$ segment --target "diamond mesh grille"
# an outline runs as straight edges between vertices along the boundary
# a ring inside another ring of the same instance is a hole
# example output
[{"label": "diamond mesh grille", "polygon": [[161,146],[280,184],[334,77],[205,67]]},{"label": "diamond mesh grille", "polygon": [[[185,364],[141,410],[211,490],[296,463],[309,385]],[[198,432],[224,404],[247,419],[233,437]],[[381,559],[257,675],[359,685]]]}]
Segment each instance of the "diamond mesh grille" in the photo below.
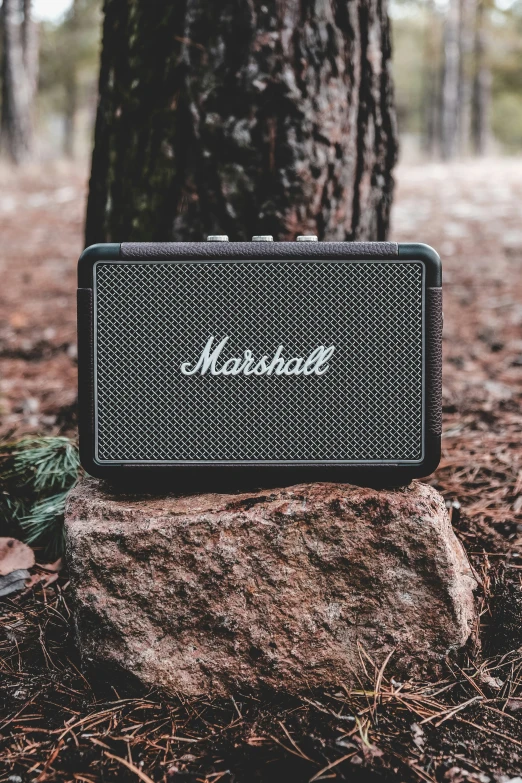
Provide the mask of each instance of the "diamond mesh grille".
[{"label": "diamond mesh grille", "polygon": [[[98,460],[103,461],[257,460],[416,461],[422,457],[423,269],[421,263],[302,261],[271,261],[98,263],[96,270],[96,407]],[[241,357],[248,347],[255,357],[273,356],[279,344],[284,345],[284,357],[307,357],[317,345],[336,346],[327,374],[320,376],[184,376],[179,369],[183,361],[195,364],[211,334],[216,342],[229,335],[218,366],[228,357]]]}]

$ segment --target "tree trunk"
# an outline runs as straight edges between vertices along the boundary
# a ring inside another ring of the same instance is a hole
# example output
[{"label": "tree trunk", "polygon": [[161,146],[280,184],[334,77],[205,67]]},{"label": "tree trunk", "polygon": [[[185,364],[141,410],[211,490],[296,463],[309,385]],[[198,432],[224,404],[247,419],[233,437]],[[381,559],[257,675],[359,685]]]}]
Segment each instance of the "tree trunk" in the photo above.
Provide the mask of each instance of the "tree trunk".
[{"label": "tree trunk", "polygon": [[[76,118],[78,106],[78,78],[76,57],[71,57],[68,65],[64,83],[65,91],[64,131],[63,140],[63,151],[65,156],[69,158],[74,158],[74,150],[76,131]],[[78,0],[73,0],[66,22],[68,36],[72,47],[77,47],[78,27],[79,4]]]},{"label": "tree trunk", "polygon": [[430,157],[434,155],[439,145],[440,109],[440,69],[438,68],[440,47],[440,37],[438,27],[437,11],[434,0],[428,0],[426,7],[426,26],[424,31],[423,62],[422,118],[422,136],[421,143],[423,151]]},{"label": "tree trunk", "polygon": [[37,94],[39,70],[39,51],[38,28],[32,14],[32,0],[22,0],[23,19],[21,31],[22,39],[23,60],[26,71],[26,77],[28,82],[30,93],[31,106],[33,106]]},{"label": "tree trunk", "polygon": [[474,23],[476,11],[476,0],[461,0],[460,13],[459,56],[459,136],[457,142],[457,152],[462,153],[469,152],[471,133],[471,121],[473,86],[473,59],[474,37]]},{"label": "tree trunk", "polygon": [[297,233],[313,233],[328,240],[384,239],[387,231],[393,183],[391,174],[397,148],[390,67],[390,39],[385,0],[223,0],[219,3],[191,0],[180,3],[162,3],[149,0],[106,0],[100,90],[86,228],[87,242],[130,240],[201,239],[211,233],[225,233],[240,241],[265,232],[280,240],[293,239]]},{"label": "tree trunk", "polygon": [[77,76],[75,68],[71,68],[65,76],[65,105],[63,135],[63,154],[68,158],[73,159],[75,154],[76,119],[78,100],[77,91]]},{"label": "tree trunk", "polygon": [[[14,164],[19,164],[31,156],[33,149],[33,126],[32,117],[35,83],[32,83],[26,63],[24,48],[24,33],[23,24],[19,24],[18,17],[22,9],[16,0],[3,0],[2,28],[3,36],[2,69],[2,95],[1,134],[2,146]],[[34,51],[28,53],[29,59],[34,58]],[[27,27],[28,40],[32,37]]]},{"label": "tree trunk", "polygon": [[459,130],[460,84],[461,65],[460,60],[460,20],[461,0],[449,0],[449,6],[445,22],[443,41],[443,75],[441,97],[441,155],[446,160],[454,157],[458,153]]},{"label": "tree trunk", "polygon": [[489,138],[489,113],[491,82],[491,73],[487,61],[487,34],[485,26],[486,19],[485,8],[485,0],[478,0],[476,18],[474,49],[474,72],[471,131],[474,154],[481,155],[486,154]]}]

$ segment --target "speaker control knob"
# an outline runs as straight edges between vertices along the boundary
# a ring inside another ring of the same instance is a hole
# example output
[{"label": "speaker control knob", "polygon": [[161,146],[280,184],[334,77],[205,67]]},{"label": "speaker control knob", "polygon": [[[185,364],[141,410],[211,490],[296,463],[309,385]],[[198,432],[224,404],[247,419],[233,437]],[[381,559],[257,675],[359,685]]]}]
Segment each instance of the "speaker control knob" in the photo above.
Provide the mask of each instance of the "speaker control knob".
[{"label": "speaker control knob", "polygon": [[252,241],[257,242],[269,242],[273,241],[273,236],[271,235],[256,235],[252,237]]},{"label": "speaker control knob", "polygon": [[299,235],[301,236],[297,236],[297,241],[318,241],[318,237],[314,235]]},{"label": "speaker control knob", "polygon": [[228,242],[230,238],[226,235],[208,235],[207,237],[207,241],[222,242]]}]

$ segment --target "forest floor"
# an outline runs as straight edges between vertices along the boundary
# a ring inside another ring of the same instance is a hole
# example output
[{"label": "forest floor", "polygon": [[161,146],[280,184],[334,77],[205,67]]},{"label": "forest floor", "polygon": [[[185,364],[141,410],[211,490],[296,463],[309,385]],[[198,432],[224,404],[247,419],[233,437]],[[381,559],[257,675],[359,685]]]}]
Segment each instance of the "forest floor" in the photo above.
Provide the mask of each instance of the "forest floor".
[{"label": "forest floor", "polygon": [[[100,672],[82,671],[74,645],[66,577],[57,585],[2,600],[0,611],[0,781],[169,781],[298,783],[319,780],[507,783],[522,772],[522,213],[522,160],[467,161],[452,165],[399,166],[391,237],[398,241],[424,241],[438,248],[444,263],[444,425],[442,462],[431,482],[444,494],[455,528],[479,577],[480,646],[449,662],[440,683],[395,682],[392,658],[382,676],[368,663],[368,679],[359,689],[309,695],[302,699],[285,700],[273,694],[237,697],[229,702],[166,700],[156,693],[140,693]],[[85,172],[63,164],[14,174],[3,169],[0,208],[0,436],[25,432],[74,434],[76,389],[75,308],[75,263],[81,248],[86,184]]]}]

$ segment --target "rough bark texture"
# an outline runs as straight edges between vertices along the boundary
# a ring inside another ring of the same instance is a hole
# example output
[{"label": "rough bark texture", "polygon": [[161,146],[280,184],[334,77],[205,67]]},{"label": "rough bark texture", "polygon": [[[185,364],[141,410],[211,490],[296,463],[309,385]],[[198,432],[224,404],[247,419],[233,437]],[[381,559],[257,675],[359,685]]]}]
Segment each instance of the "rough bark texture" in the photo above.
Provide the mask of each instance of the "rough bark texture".
[{"label": "rough bark texture", "polygon": [[2,147],[14,163],[18,164],[31,157],[33,150],[33,121],[32,114],[36,87],[37,49],[37,38],[34,23],[31,17],[31,2],[21,4],[16,0],[3,0],[2,13],[2,74],[1,137]]},{"label": "rough bark texture", "polygon": [[236,240],[250,239],[253,234],[272,234],[277,240],[293,239],[297,233],[312,233],[329,240],[384,239],[387,231],[393,181],[390,173],[396,158],[396,138],[390,70],[390,36],[385,0],[225,0],[219,3],[191,0],[178,3],[161,3],[148,0],[106,0],[99,103],[87,219],[87,242],[134,240],[200,240],[210,233],[226,233]]},{"label": "rough bark texture", "polygon": [[379,667],[393,649],[393,672],[419,674],[435,668],[448,651],[464,646],[476,621],[472,594],[475,584],[466,556],[451,527],[442,497],[432,488],[419,482],[398,490],[377,490],[337,484],[313,484],[246,494],[150,497],[113,497],[99,481],[88,479],[70,494],[66,512],[66,536],[79,641],[83,657],[131,673],[144,683],[187,694],[225,694],[240,688],[270,687],[289,692],[358,681],[363,647]]}]

